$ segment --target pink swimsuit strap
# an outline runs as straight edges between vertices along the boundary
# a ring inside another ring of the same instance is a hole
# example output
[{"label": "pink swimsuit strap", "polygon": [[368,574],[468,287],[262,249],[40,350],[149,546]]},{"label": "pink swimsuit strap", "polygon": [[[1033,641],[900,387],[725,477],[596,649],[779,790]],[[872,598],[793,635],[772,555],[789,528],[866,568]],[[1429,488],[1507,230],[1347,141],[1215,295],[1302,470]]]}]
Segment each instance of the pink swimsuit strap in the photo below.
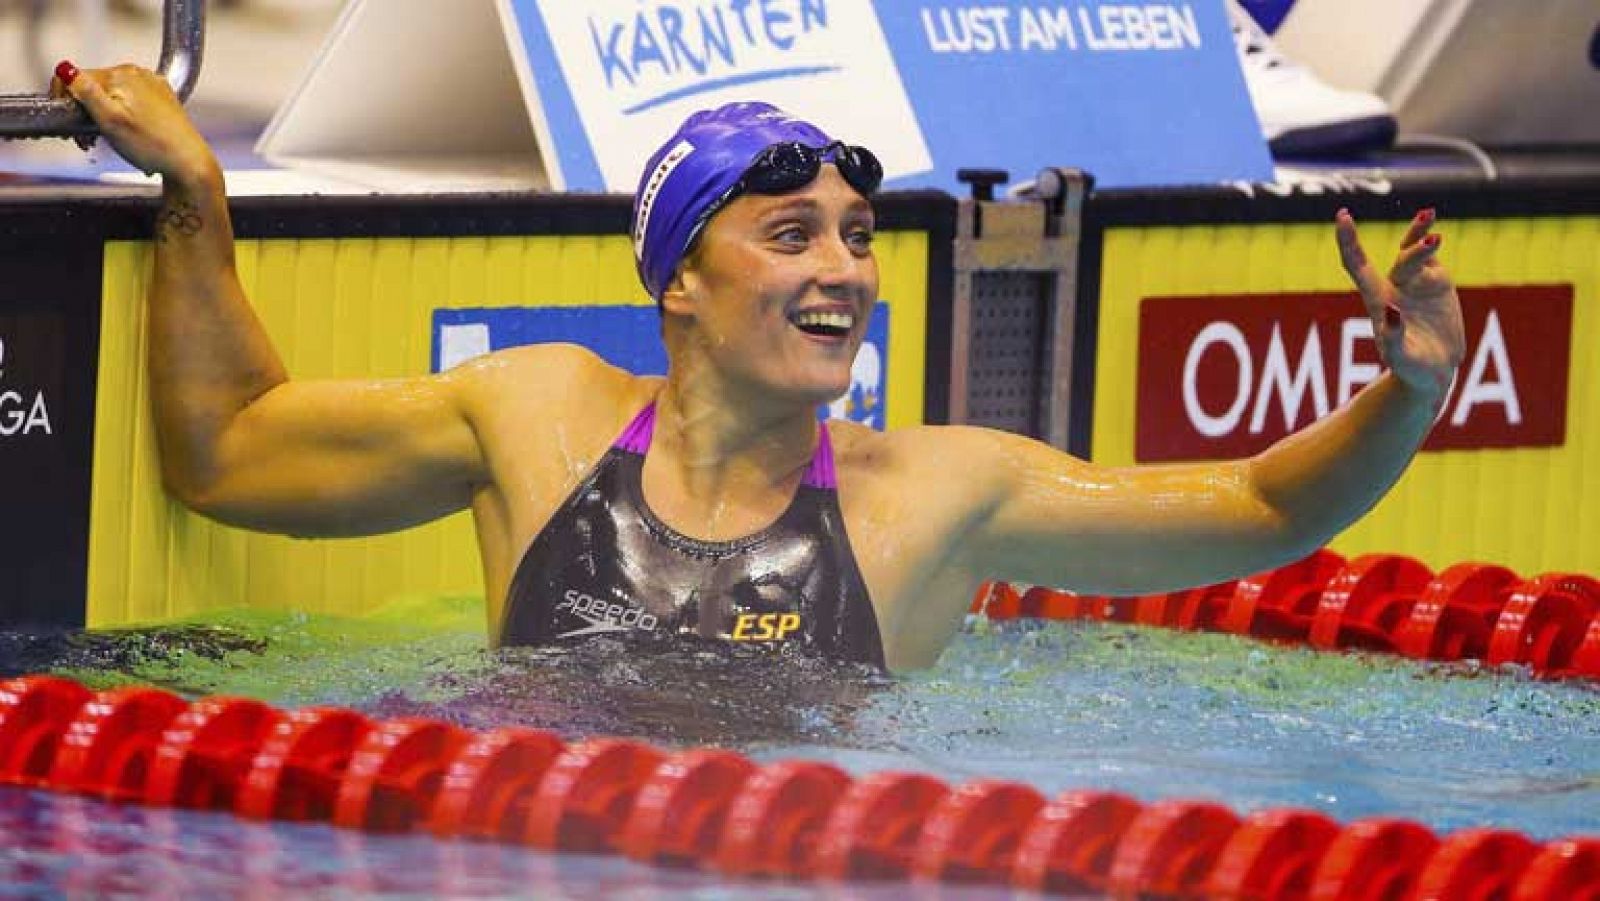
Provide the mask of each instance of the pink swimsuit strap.
[{"label": "pink swimsuit strap", "polygon": [[[819,428],[818,445],[802,480],[804,485],[824,490],[836,490],[837,486],[830,436],[825,423]],[[614,443],[614,448],[642,456],[647,452],[653,436],[656,414],[656,407],[653,401],[640,411]]]}]

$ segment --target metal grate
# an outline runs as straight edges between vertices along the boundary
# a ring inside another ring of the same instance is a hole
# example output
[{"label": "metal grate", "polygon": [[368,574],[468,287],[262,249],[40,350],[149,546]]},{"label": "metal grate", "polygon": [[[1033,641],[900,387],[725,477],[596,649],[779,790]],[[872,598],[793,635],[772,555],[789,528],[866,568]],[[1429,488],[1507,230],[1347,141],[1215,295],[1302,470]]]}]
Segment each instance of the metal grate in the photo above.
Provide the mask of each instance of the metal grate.
[{"label": "metal grate", "polygon": [[1042,430],[1042,400],[1052,364],[1049,335],[1049,310],[1054,274],[1042,272],[992,271],[974,273],[967,409],[967,422],[1040,438]]}]

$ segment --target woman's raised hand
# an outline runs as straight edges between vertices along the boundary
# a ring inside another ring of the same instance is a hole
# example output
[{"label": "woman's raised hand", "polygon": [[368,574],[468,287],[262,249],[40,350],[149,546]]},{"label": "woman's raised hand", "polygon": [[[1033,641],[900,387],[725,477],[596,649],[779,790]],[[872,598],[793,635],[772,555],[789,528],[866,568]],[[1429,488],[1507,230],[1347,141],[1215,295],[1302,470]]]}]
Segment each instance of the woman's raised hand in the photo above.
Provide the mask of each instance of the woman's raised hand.
[{"label": "woman's raised hand", "polygon": [[126,161],[148,174],[157,174],[183,180],[209,175],[217,166],[214,155],[187,115],[179,99],[164,78],[150,70],[129,64],[105,69],[80,70],[65,61],[58,65],[51,92],[53,96],[70,96],[84,107],[111,145]]},{"label": "woman's raised hand", "polygon": [[1356,224],[1347,210],[1340,210],[1336,218],[1336,236],[1342,263],[1361,295],[1373,323],[1377,346],[1386,365],[1407,385],[1435,396],[1435,403],[1442,404],[1464,354],[1465,341],[1461,307],[1451,277],[1436,256],[1442,239],[1430,231],[1435,223],[1434,211],[1428,208],[1415,215],[1401,241],[1399,252],[1387,274],[1380,274],[1369,261],[1357,235]]}]

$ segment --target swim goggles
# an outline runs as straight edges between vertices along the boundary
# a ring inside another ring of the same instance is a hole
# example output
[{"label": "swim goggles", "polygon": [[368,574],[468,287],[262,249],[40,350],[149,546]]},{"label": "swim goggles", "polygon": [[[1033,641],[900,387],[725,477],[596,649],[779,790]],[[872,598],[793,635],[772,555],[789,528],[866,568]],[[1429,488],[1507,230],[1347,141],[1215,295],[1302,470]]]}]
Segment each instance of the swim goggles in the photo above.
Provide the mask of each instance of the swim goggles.
[{"label": "swim goggles", "polygon": [[738,180],[709,205],[699,216],[687,244],[691,248],[708,222],[735,199],[744,194],[778,195],[799,189],[815,180],[826,162],[834,163],[842,177],[851,188],[864,197],[870,197],[881,185],[884,173],[880,162],[872,152],[863,147],[836,141],[822,147],[814,147],[798,141],[786,141],[770,145],[760,152]]}]

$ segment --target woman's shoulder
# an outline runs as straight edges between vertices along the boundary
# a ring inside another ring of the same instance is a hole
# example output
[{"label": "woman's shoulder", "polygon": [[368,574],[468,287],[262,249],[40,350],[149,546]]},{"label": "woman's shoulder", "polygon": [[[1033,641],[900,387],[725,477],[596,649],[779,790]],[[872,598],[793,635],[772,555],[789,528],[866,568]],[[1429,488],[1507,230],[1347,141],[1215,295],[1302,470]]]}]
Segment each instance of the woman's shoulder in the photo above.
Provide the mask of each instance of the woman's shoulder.
[{"label": "woman's shoulder", "polygon": [[503,349],[477,358],[462,365],[458,376],[465,384],[473,407],[488,415],[510,414],[518,418],[533,413],[572,425],[590,424],[603,431],[621,427],[659,391],[661,378],[634,374],[610,363],[591,350],[577,344],[545,343]]},{"label": "woman's shoulder", "polygon": [[909,539],[920,535],[925,547],[942,548],[928,559],[946,560],[954,537],[966,534],[993,507],[1003,488],[1005,467],[999,462],[1004,438],[986,430],[955,426],[908,426],[880,432],[849,423],[833,430],[840,501],[854,536],[870,536],[874,528],[886,524]]},{"label": "woman's shoulder", "polygon": [[879,430],[854,422],[831,419],[829,427],[837,465],[842,469],[858,470],[863,473],[917,475],[937,471],[949,471],[950,467],[979,458],[992,451],[994,443],[987,430],[962,427],[919,425]]},{"label": "woman's shoulder", "polygon": [[564,396],[574,393],[629,394],[661,380],[654,377],[639,376],[610,363],[590,349],[578,344],[551,342],[507,348],[477,357],[461,365],[461,377],[472,382],[481,390],[496,392],[515,387],[519,392]]},{"label": "woman's shoulder", "polygon": [[938,425],[913,425],[880,430],[858,423],[844,420],[829,420],[829,429],[838,457],[852,456],[873,460],[897,460],[904,463],[926,461],[930,466],[950,462],[952,457],[980,456],[993,453],[1008,442],[1026,439],[982,427]]}]

